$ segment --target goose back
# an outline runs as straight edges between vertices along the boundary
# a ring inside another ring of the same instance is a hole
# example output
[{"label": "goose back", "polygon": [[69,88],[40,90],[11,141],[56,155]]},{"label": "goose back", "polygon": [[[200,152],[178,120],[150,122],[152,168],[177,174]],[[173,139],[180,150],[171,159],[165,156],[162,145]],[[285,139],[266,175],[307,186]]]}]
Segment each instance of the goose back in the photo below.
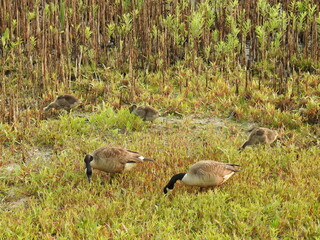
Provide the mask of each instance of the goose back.
[{"label": "goose back", "polygon": [[150,106],[142,106],[136,107],[138,106],[134,105],[130,108],[130,111],[134,113],[136,115],[140,117],[145,121],[152,121],[159,117],[159,112],[157,110]]},{"label": "goose back", "polygon": [[55,101],[51,103],[46,107],[45,106],[44,110],[48,110],[52,108],[58,109],[64,109],[68,111],[72,108],[78,105],[79,104],[79,100],[75,97],[71,95],[67,94],[65,95],[60,95]]},{"label": "goose back", "polygon": [[274,130],[269,129],[267,128],[260,127],[252,129],[248,139],[242,146],[239,150],[243,150],[246,146],[258,144],[267,144],[269,145],[275,141],[278,137],[278,132]]},{"label": "goose back", "polygon": [[185,184],[190,185],[200,186],[201,187],[216,186],[220,185],[229,179],[234,173],[238,171],[235,168],[237,165],[218,162],[210,160],[203,160],[194,164],[185,175],[182,180]]},{"label": "goose back", "polygon": [[[120,147],[114,147],[104,146],[95,150],[92,155],[93,156],[93,160],[90,164],[92,168],[99,169],[99,170],[111,173],[119,173],[125,170],[129,170],[137,163],[141,163],[143,162],[143,158],[139,153],[129,150],[124,149]],[[126,168],[126,164],[130,164],[127,166]]]},{"label": "goose back", "polygon": [[261,143],[270,144],[276,140],[278,136],[278,135],[277,131],[266,128],[265,128],[259,127],[261,128],[257,128],[252,131],[249,137],[249,141],[253,144]]},{"label": "goose back", "polygon": [[71,106],[78,102],[78,99],[75,97],[71,95],[65,94],[67,95],[62,95],[58,97],[56,101],[57,103],[58,104],[63,107],[66,106]]}]

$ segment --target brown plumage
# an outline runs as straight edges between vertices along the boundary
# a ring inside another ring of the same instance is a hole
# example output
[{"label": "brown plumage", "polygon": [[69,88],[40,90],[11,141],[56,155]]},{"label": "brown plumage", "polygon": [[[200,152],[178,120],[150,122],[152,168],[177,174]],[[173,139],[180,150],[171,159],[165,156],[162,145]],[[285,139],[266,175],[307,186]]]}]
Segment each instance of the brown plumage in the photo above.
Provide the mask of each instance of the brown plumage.
[{"label": "brown plumage", "polygon": [[98,169],[105,172],[109,173],[113,176],[114,173],[120,173],[124,171],[129,171],[139,163],[143,163],[143,161],[153,161],[153,159],[143,157],[139,153],[119,147],[102,146],[94,151],[92,155],[88,154],[85,158],[86,168],[86,172],[88,177],[89,183],[91,178],[92,173],[92,169]]},{"label": "brown plumage", "polygon": [[240,171],[235,168],[240,165],[224,163],[210,160],[202,160],[192,165],[187,173],[181,173],[174,175],[164,189],[164,193],[167,193],[167,191],[173,189],[174,185],[177,180],[181,180],[184,184],[193,186],[206,187],[212,187],[219,186],[230,178],[234,173]]},{"label": "brown plumage", "polygon": [[47,111],[51,109],[52,108],[54,108],[58,110],[60,109],[64,109],[68,111],[70,111],[70,109],[76,107],[80,103],[78,99],[75,97],[71,95],[65,94],[67,95],[62,95],[58,97],[55,101],[51,103],[42,110]]},{"label": "brown plumage", "polygon": [[145,121],[152,121],[159,117],[159,112],[152,107],[150,106],[141,106],[137,107],[136,105],[132,105],[129,109],[130,112],[140,117]]},{"label": "brown plumage", "polygon": [[246,146],[258,144],[265,144],[269,145],[275,141],[278,137],[278,135],[279,135],[277,131],[266,128],[260,127],[259,127],[251,130],[251,133],[248,139],[242,146],[239,150],[243,150]]}]

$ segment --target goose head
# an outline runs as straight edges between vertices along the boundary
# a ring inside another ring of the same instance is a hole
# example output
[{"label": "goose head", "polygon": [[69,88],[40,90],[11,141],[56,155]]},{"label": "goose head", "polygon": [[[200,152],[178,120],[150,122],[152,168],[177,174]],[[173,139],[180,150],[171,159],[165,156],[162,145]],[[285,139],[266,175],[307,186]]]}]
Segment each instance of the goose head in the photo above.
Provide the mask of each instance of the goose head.
[{"label": "goose head", "polygon": [[129,107],[129,110],[131,114],[137,107],[137,105],[133,104],[133,105]]}]

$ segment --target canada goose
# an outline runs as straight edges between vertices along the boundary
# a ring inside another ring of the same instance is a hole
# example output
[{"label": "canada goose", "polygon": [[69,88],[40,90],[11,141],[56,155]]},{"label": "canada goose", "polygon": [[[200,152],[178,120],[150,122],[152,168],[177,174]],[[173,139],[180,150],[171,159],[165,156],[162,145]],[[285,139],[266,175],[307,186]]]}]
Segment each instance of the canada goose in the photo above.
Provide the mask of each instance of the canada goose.
[{"label": "canada goose", "polygon": [[65,94],[67,95],[60,95],[55,101],[50,103],[49,105],[42,109],[45,111],[47,111],[51,109],[52,108],[54,108],[58,110],[60,109],[64,109],[68,111],[69,112],[71,108],[75,107],[75,106],[79,105],[80,102],[79,101],[77,98],[71,95]]},{"label": "canada goose", "polygon": [[92,155],[88,154],[84,160],[86,167],[86,172],[89,183],[91,180],[92,172],[92,168],[100,170],[111,174],[112,178],[115,173],[120,173],[124,171],[128,171],[132,169],[137,163],[141,163],[144,161],[155,161],[152,159],[143,157],[139,153],[119,147],[103,146],[94,151]]},{"label": "canada goose", "polygon": [[130,113],[134,113],[136,115],[140,117],[145,121],[152,121],[159,117],[159,112],[150,106],[141,106],[137,107],[134,103],[129,109]]},{"label": "canada goose", "polygon": [[203,187],[218,186],[228,180],[235,172],[239,172],[239,170],[236,170],[235,167],[240,165],[223,163],[215,161],[209,160],[202,160],[192,165],[187,173],[180,173],[173,176],[169,182],[164,188],[165,195],[169,191],[167,190],[172,190],[177,180],[181,180],[184,184],[194,186],[198,186],[202,189]]},{"label": "canada goose", "polygon": [[265,144],[269,145],[275,141],[278,137],[278,132],[274,130],[269,129],[267,128],[260,127],[256,128],[251,129],[251,133],[248,139],[242,146],[239,150],[241,151],[241,150],[245,149],[246,146],[257,144]]}]

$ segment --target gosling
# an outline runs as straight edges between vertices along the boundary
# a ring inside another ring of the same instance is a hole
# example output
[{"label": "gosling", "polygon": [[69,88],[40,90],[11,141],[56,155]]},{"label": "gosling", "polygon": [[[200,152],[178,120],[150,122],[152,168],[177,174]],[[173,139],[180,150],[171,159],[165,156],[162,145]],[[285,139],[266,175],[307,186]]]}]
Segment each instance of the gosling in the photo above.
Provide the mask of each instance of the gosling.
[{"label": "gosling", "polygon": [[56,110],[63,109],[67,111],[70,112],[71,108],[73,108],[79,105],[80,103],[80,101],[75,97],[71,95],[65,94],[67,95],[62,95],[58,97],[55,101],[50,103],[49,105],[42,109],[45,111],[47,111],[53,108],[58,109]]},{"label": "gosling", "polygon": [[144,122],[145,121],[153,121],[157,118],[159,117],[159,112],[157,110],[150,106],[141,106],[137,107],[134,103],[129,109],[130,113],[132,113],[142,118]]},{"label": "gosling", "polygon": [[209,160],[202,160],[192,165],[187,173],[180,173],[173,176],[169,182],[164,188],[164,192],[165,194],[170,190],[174,189],[174,184],[180,179],[184,184],[192,186],[199,186],[201,190],[206,187],[213,187],[213,188],[222,184],[230,178],[235,172],[240,172],[236,169],[239,165],[234,164],[230,164]]},{"label": "gosling", "polygon": [[242,146],[239,150],[241,151],[245,149],[246,146],[258,144],[264,144],[269,145],[275,141],[278,137],[278,135],[279,135],[277,131],[266,128],[260,127],[259,127],[251,130],[251,133],[248,139]]},{"label": "gosling", "polygon": [[110,173],[111,176],[110,180],[112,179],[115,173],[121,173],[125,171],[128,171],[135,167],[139,163],[146,161],[155,161],[152,159],[143,157],[139,153],[119,147],[103,146],[94,151],[92,155],[86,155],[84,160],[86,167],[86,173],[89,183],[91,182],[92,173],[92,169],[98,169],[105,172]]}]

